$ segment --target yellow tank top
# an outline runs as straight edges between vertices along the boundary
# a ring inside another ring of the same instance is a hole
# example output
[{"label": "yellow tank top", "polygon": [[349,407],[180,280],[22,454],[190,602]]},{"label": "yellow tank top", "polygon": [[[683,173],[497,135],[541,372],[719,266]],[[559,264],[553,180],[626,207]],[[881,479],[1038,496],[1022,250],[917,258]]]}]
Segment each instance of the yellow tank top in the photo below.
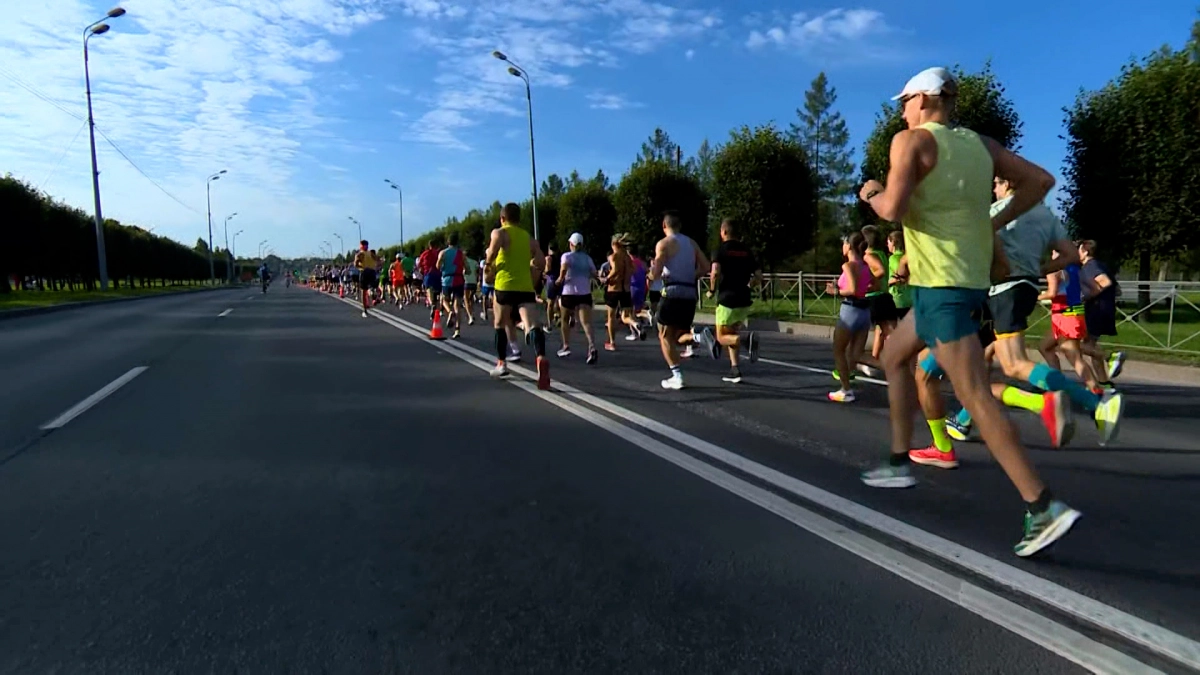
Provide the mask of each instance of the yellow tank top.
[{"label": "yellow tank top", "polygon": [[501,230],[507,234],[508,245],[498,251],[495,261],[495,274],[494,287],[496,291],[526,292],[532,293],[534,289],[531,271],[530,237],[526,231],[519,227],[511,225],[502,225]]},{"label": "yellow tank top", "polygon": [[919,126],[932,134],[937,144],[938,160],[932,172],[922,180],[913,193],[908,211],[902,220],[910,271],[909,285],[923,287],[956,287],[974,289],[989,289],[994,239],[990,216],[994,167],[989,151],[977,133],[965,128],[952,128],[932,122]]},{"label": "yellow tank top", "polygon": [[377,267],[377,259],[368,251],[363,251],[361,258],[362,269],[368,269],[375,270]]}]

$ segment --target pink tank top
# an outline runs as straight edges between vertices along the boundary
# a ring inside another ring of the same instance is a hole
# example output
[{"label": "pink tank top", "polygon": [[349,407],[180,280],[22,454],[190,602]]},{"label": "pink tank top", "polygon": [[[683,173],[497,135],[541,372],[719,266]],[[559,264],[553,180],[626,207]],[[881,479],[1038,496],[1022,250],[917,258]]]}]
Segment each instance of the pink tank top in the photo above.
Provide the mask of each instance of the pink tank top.
[{"label": "pink tank top", "polygon": [[[853,297],[858,298],[865,298],[871,282],[872,276],[869,268],[864,262],[852,262],[852,264],[857,266],[858,278],[856,292]],[[849,288],[850,281],[844,270],[839,278],[837,283],[839,290],[843,291]]]}]

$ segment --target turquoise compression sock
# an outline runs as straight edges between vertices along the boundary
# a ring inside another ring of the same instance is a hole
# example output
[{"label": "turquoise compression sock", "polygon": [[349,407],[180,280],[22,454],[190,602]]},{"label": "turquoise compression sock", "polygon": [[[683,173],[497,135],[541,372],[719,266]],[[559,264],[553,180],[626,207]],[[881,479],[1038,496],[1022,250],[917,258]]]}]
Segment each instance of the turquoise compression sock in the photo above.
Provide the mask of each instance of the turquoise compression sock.
[{"label": "turquoise compression sock", "polygon": [[1081,384],[1073,381],[1068,378],[1060,371],[1051,368],[1045,364],[1036,364],[1030,374],[1028,381],[1035,386],[1045,391],[1063,391],[1076,403],[1089,412],[1095,412],[1101,399]]}]

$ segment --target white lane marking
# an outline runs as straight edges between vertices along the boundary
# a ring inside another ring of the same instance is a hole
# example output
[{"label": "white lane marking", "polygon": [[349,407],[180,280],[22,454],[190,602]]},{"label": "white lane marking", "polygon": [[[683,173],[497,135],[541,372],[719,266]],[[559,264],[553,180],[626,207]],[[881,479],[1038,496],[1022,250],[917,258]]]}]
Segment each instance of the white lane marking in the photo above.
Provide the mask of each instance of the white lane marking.
[{"label": "white lane marking", "polygon": [[49,430],[61,428],[74,419],[91,408],[148,369],[143,365],[132,369],[127,372],[49,422],[41,426],[41,430]]},{"label": "white lane marking", "polygon": [[[537,389],[532,383],[511,378],[509,383],[654,454],[777,515],[843,549],[854,554],[1096,673],[1156,673],[1161,672],[1063,625],[859,533],[674,448],[631,427],[619,423],[579,404]],[[420,327],[386,313],[372,312],[374,317],[485,372],[489,371],[491,359],[484,353],[462,343],[430,342]],[[589,402],[594,398],[568,386],[554,387],[575,398]],[[530,379],[528,370],[510,365],[509,369]],[[686,437],[685,433],[673,430],[670,439],[679,440],[674,434]]]},{"label": "white lane marking", "polygon": [[[553,389],[728,465],[811,502],[820,504],[842,515],[986,578],[1014,592],[1032,597],[1074,617],[1122,637],[1151,651],[1194,668],[1200,667],[1200,643],[1029,573],[799,480],[684,432],[655,421],[565,384],[552,382]],[[463,359],[463,354],[473,355],[482,362],[473,364],[487,371],[493,360],[491,355],[461,343],[430,343]],[[417,338],[427,340],[422,327],[389,314],[374,313],[376,317]],[[510,371],[529,380],[536,379],[536,373],[511,363]]]},{"label": "white lane marking", "polygon": [[[766,363],[782,367],[806,372],[832,375],[832,370],[819,368],[766,358],[759,358],[758,361],[762,363]],[[883,386],[887,385],[886,381],[870,377],[862,376],[857,376],[855,381],[866,382]]]},{"label": "white lane marking", "polygon": [[247,297],[247,300],[251,300],[256,298],[260,296],[254,295]]},{"label": "white lane marking", "polygon": [[224,317],[229,315],[233,310],[234,309],[230,308],[225,310],[218,315],[218,317]]}]

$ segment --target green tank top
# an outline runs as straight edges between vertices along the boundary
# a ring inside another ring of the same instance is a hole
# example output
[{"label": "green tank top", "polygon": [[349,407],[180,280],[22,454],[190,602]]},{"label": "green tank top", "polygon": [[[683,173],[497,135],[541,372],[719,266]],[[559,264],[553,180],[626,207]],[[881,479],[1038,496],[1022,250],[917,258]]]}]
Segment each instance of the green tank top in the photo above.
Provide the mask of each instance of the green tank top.
[{"label": "green tank top", "polygon": [[496,269],[494,285],[495,291],[510,292],[534,292],[531,268],[530,235],[520,227],[505,224],[500,229],[507,234],[508,245],[498,251],[495,262]]},{"label": "green tank top", "polygon": [[[871,289],[867,294],[867,297],[878,296],[888,293],[888,289],[886,283],[888,278],[883,278],[875,277],[872,272]],[[886,255],[879,251],[874,249],[868,249],[866,253],[869,255],[874,254],[886,267],[888,259]]]},{"label": "green tank top", "polygon": [[910,272],[909,284],[921,287],[953,287],[969,289],[989,289],[994,239],[990,214],[994,169],[991,155],[978,134],[963,127],[949,127],[933,121],[918,127],[932,133],[937,145],[938,160],[935,167],[917,186],[913,193],[908,211],[902,219]]},{"label": "green tank top", "polygon": [[[911,307],[912,303],[911,296],[911,291],[907,283],[897,283],[888,287],[897,308],[906,308]],[[900,262],[904,256],[904,251],[897,251],[888,258],[888,279],[895,275],[899,267]]]}]

